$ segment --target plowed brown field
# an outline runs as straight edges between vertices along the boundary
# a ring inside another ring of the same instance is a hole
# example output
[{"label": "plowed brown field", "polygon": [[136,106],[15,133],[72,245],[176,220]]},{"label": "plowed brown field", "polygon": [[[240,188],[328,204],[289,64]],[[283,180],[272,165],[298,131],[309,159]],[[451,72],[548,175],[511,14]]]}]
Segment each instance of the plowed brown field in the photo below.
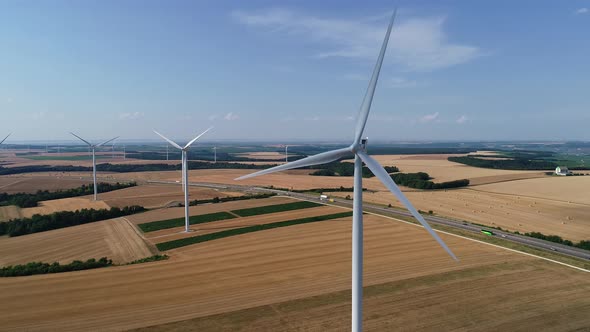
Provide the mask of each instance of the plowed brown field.
[{"label": "plowed brown field", "polygon": [[130,223],[123,218],[118,218],[109,220],[22,236],[9,238],[5,237],[0,238],[0,266],[29,263],[33,261],[69,263],[74,260],[85,260],[91,258],[107,257],[117,263],[124,263],[153,255],[155,250],[151,249]]},{"label": "plowed brown field", "polygon": [[[231,323],[247,330],[294,330],[299,326],[322,330],[348,330],[348,296],[336,293],[350,289],[350,218],[250,233],[171,250],[172,257],[168,261],[51,275],[0,279],[0,303],[4,303],[2,328],[8,330],[122,330],[220,314],[228,316],[211,317],[209,325],[189,325],[188,330],[232,330]],[[560,330],[581,328],[590,324],[588,315],[590,283],[587,273],[479,243],[448,235],[441,235],[462,261],[454,263],[421,228],[370,215],[365,222],[365,286],[376,286],[367,288],[365,318],[369,329],[391,330],[402,325],[404,329],[524,330],[531,326]],[[254,315],[234,315],[235,311],[273,305],[269,311],[254,311]],[[308,298],[328,294],[327,297]]]}]

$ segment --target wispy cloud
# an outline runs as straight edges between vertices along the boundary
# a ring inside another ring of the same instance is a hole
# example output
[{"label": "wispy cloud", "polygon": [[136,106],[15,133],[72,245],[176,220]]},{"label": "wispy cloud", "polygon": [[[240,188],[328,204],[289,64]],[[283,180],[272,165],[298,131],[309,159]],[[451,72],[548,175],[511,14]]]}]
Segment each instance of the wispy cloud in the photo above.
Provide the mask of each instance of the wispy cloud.
[{"label": "wispy cloud", "polygon": [[307,121],[319,121],[320,119],[320,117],[316,115],[316,116],[305,117],[304,120]]},{"label": "wispy cloud", "polygon": [[215,121],[218,117],[218,115],[214,114],[213,115],[209,115],[208,118],[209,121]]},{"label": "wispy cloud", "polygon": [[468,118],[464,115],[462,115],[455,121],[459,124],[462,124],[466,122],[467,122]]},{"label": "wispy cloud", "polygon": [[224,117],[224,120],[229,121],[233,121],[239,119],[239,115],[232,112],[228,112]]},{"label": "wispy cloud", "polygon": [[580,8],[575,11],[575,14],[587,14],[589,11],[589,9],[585,7],[581,8]]},{"label": "wispy cloud", "polygon": [[420,118],[420,122],[425,123],[431,122],[437,119],[439,115],[439,112],[434,112],[436,113],[430,114],[424,115],[424,116]]},{"label": "wispy cloud", "polygon": [[[245,11],[233,11],[232,16],[237,22],[250,26],[256,26],[265,28],[277,33],[282,33],[314,41],[324,49],[313,54],[317,58],[340,57],[364,58],[372,61],[381,44],[386,24],[385,20],[347,19],[322,18],[284,9],[265,9],[251,12]],[[444,17],[408,18],[396,24],[395,31],[391,37],[391,57],[394,62],[402,66],[407,70],[422,71],[429,71],[447,67],[467,62],[481,55],[481,50],[477,47],[449,42],[443,28],[446,20]]]},{"label": "wispy cloud", "polygon": [[122,120],[135,120],[141,118],[145,115],[143,112],[125,112],[127,113],[123,113],[119,114],[119,118]]}]

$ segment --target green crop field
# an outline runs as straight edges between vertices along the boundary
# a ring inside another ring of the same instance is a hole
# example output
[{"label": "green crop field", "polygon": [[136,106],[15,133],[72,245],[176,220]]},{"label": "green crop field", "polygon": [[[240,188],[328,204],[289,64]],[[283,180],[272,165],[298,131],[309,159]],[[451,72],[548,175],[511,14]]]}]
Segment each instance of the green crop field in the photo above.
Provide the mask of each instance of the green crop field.
[{"label": "green crop field", "polygon": [[317,203],[305,201],[300,201],[298,202],[289,203],[281,204],[250,208],[236,210],[232,210],[231,212],[242,217],[246,217],[250,216],[282,212],[295,210],[316,207],[323,206]]},{"label": "green crop field", "polygon": [[160,243],[156,245],[158,249],[162,251],[169,250],[185,246],[232,236],[265,230],[282,227],[315,222],[352,216],[352,212],[343,212],[339,213],[291,220],[273,223],[244,227],[192,237],[184,238],[167,242]]},{"label": "green crop field", "polygon": [[[144,232],[151,232],[159,230],[171,228],[185,226],[185,217],[158,221],[156,221],[137,225]],[[189,222],[191,225],[223,220],[236,218],[235,216],[227,212],[217,212],[208,214],[192,216],[189,218]]]}]

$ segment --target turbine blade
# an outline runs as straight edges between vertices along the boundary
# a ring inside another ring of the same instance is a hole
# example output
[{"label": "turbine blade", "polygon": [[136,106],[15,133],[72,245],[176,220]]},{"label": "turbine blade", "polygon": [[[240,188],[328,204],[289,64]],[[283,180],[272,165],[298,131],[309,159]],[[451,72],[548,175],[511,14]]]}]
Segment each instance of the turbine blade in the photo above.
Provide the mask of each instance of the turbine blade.
[{"label": "turbine blade", "polygon": [[392,15],[384,40],[380,52],[367,90],[365,95],[357,118],[357,122],[355,132],[355,136],[353,144],[359,143],[367,121],[376,87],[380,72],[392,28],[395,19],[397,8]]},{"label": "turbine blade", "polygon": [[458,261],[457,257],[453,253],[442,240],[417,211],[388,174],[385,170],[378,162],[363,151],[357,151],[357,153],[367,166],[376,176],[398,199],[421,224],[454,260]]},{"label": "turbine blade", "polygon": [[1,142],[0,140],[0,144],[2,144],[11,134],[10,132]]},{"label": "turbine blade", "polygon": [[70,132],[70,134],[76,137],[87,144],[87,145],[92,146],[94,146],[91,143],[85,140],[79,136],[75,134],[72,132]]},{"label": "turbine blade", "polygon": [[213,128],[214,127],[211,127],[209,128],[199,135],[192,140],[188,143],[186,145],[184,148],[186,149],[187,148],[191,146],[189,145],[191,145],[202,136]]},{"label": "turbine blade", "polygon": [[158,132],[154,130],[154,134],[155,133],[168,142],[173,146],[181,150],[184,149],[181,146],[169,139],[164,136]]},{"label": "turbine blade", "polygon": [[105,144],[115,140],[116,139],[120,137],[121,136],[117,136],[117,137],[110,139],[101,143],[96,145],[96,147],[99,147]]},{"label": "turbine blade", "polygon": [[352,154],[349,148],[343,148],[318,154],[288,163],[263,170],[250,174],[236,178],[235,180],[241,180],[258,176],[291,169],[315,165],[328,163],[339,159],[348,155]]}]

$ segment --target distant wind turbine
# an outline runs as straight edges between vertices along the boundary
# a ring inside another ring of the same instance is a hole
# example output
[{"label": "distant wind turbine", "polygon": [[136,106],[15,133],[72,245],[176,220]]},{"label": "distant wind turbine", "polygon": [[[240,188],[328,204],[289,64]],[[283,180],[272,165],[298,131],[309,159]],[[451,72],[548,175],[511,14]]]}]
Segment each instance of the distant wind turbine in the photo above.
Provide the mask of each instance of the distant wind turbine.
[{"label": "distant wind turbine", "polygon": [[97,199],[97,191],[96,170],[96,164],[95,149],[118,138],[118,137],[113,138],[98,144],[92,144],[72,132],[70,132],[70,134],[76,137],[88,145],[88,146],[92,151],[93,176],[94,194],[94,201],[98,200]]},{"label": "distant wind turbine", "polygon": [[217,149],[217,147],[213,147],[214,153],[214,163],[218,162],[217,161],[216,153]]},{"label": "distant wind turbine", "polygon": [[12,134],[10,133],[1,141],[0,140],[0,145],[5,142],[3,141],[7,141],[5,140]]},{"label": "distant wind turbine", "polygon": [[285,162],[288,163],[288,145],[285,145]]},{"label": "distant wind turbine", "polygon": [[289,163],[281,165],[240,177],[235,180],[240,180],[271,173],[302,167],[329,163],[354,154],[355,158],[354,169],[354,189],[352,239],[352,331],[358,332],[362,330],[363,242],[363,215],[362,192],[362,166],[363,162],[375,175],[397,198],[422,225],[453,259],[457,260],[457,258],[417,211],[395,183],[384,168],[373,158],[366,153],[366,146],[367,140],[362,137],[369,113],[383,60],[394,21],[396,13],[394,10],[371,79],[358,115],[353,142],[349,147],[330,151],[311,156]]},{"label": "distant wind turbine", "polygon": [[191,145],[202,136],[213,128],[209,128],[189,142],[183,147],[154,130],[155,133],[175,147],[182,151],[182,159],[181,163],[182,169],[182,176],[184,196],[185,214],[185,232],[190,232],[189,225],[190,227],[189,218],[189,205],[188,172],[188,159],[187,152]]},{"label": "distant wind turbine", "polygon": [[4,144],[4,140],[5,142],[6,140],[11,134],[10,132],[1,142],[0,140],[0,144],[1,146],[3,142]]}]

